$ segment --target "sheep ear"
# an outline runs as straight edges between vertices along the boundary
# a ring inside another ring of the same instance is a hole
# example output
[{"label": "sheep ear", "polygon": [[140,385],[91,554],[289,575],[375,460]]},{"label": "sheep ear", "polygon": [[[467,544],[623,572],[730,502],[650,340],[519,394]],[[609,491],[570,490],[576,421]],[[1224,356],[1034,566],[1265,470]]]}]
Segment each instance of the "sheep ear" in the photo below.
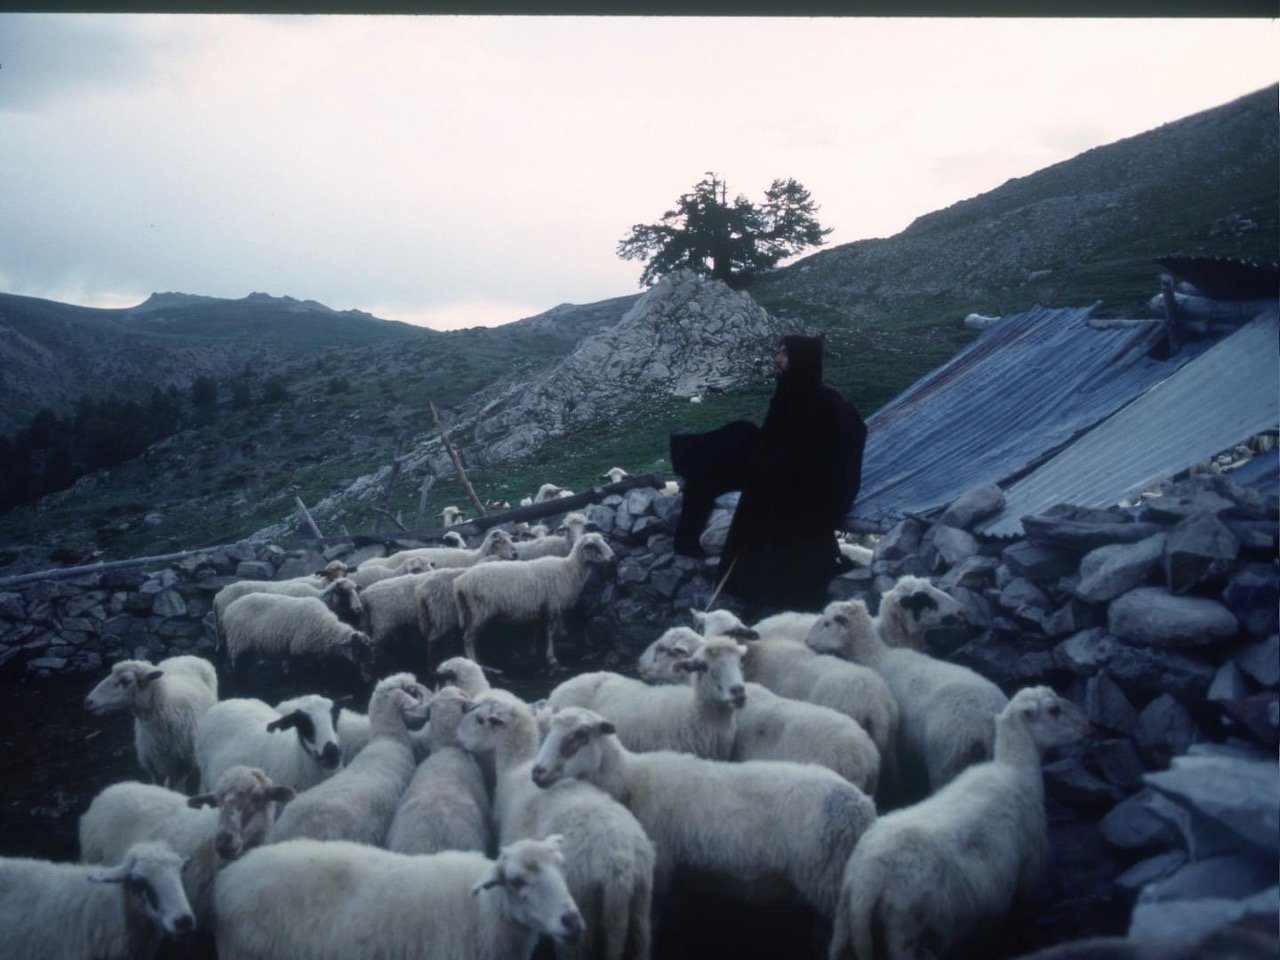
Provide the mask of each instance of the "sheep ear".
[{"label": "sheep ear", "polygon": [[748,654],[749,648],[745,645],[740,644],[737,648],[739,656],[744,657]]},{"label": "sheep ear", "polygon": [[218,801],[216,794],[210,793],[191,796],[187,801],[188,807],[195,809],[207,806],[210,807],[217,807]]},{"label": "sheep ear", "polygon": [[832,618],[836,623],[846,627],[850,625],[850,619],[845,615],[837,612]]},{"label": "sheep ear", "polygon": [[273,732],[296,727],[302,715],[302,711],[295,711],[268,723],[265,729],[269,732]]},{"label": "sheep ear", "polygon": [[128,878],[130,872],[127,864],[120,864],[120,865],[91,874],[88,878],[91,882],[102,883],[120,883],[124,881]]},{"label": "sheep ear", "polygon": [[296,795],[294,789],[286,785],[272,785],[266,790],[264,794],[267,800],[278,803],[284,803],[293,799]]},{"label": "sheep ear", "polygon": [[689,612],[693,618],[694,622],[700,626],[704,626],[706,621],[706,613],[695,608],[690,608]]},{"label": "sheep ear", "polygon": [[596,733],[601,734],[616,734],[616,727],[611,721],[603,720],[596,725]]},{"label": "sheep ear", "polygon": [[140,686],[145,686],[157,680],[165,674],[162,670],[156,669],[140,676],[139,681],[138,680]]},{"label": "sheep ear", "polygon": [[478,897],[483,891],[488,890],[503,883],[502,875],[496,861],[472,888],[470,893],[474,897]]}]

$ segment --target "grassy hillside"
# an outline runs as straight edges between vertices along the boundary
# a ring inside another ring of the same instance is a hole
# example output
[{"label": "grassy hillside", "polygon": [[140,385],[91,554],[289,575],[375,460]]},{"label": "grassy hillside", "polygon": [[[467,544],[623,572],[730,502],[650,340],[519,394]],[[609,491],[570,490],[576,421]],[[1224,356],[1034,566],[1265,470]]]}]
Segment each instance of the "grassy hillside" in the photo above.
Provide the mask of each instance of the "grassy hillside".
[{"label": "grassy hillside", "polygon": [[[1104,315],[1141,315],[1159,283],[1156,257],[1174,252],[1273,259],[1280,244],[1280,207],[1275,172],[1280,166],[1276,87],[1219,108],[1092,151],[921,218],[896,237],[843,244],[756,279],[745,288],[768,310],[828,335],[826,376],[868,415],[977,336],[960,322],[968,312],[1012,314],[1038,303],[1081,306],[1101,300]],[[181,359],[192,369],[220,349],[248,349],[258,377],[275,368],[284,374],[292,396],[276,406],[234,410],[224,401],[214,424],[162,442],[143,459],[84,481],[76,489],[0,518],[0,543],[37,543],[79,555],[95,546],[119,557],[231,540],[292,515],[295,494],[312,504],[391,462],[398,437],[419,438],[431,432],[427,400],[446,410],[490,385],[566,356],[580,338],[618,320],[634,301],[634,295],[580,307],[563,306],[502,328],[435,334],[274,297],[269,325],[250,296],[218,320],[198,298],[161,294],[150,310],[134,310],[129,338],[113,334],[116,344],[167,341],[178,346],[149,372],[171,375]],[[481,497],[514,502],[548,480],[581,490],[616,463],[633,472],[667,472],[667,434],[708,429],[738,417],[760,421],[773,386],[764,380],[693,404],[671,398],[638,403],[623,417],[593,424],[544,445],[525,459],[471,471]],[[66,336],[89,329],[92,350],[108,355],[106,325],[122,326],[121,312],[68,308],[45,319]],[[432,490],[421,521],[429,525],[445,503],[467,504],[456,482],[442,479]],[[358,501],[333,521],[353,532],[373,530],[375,501]],[[389,503],[416,527],[419,493],[403,478]],[[262,325],[263,338],[236,338],[235,310],[245,330]],[[9,321],[17,298],[0,298],[0,326]],[[0,342],[0,382],[13,369]],[[32,316],[49,307],[21,304]],[[237,373],[247,357],[232,355]]]}]

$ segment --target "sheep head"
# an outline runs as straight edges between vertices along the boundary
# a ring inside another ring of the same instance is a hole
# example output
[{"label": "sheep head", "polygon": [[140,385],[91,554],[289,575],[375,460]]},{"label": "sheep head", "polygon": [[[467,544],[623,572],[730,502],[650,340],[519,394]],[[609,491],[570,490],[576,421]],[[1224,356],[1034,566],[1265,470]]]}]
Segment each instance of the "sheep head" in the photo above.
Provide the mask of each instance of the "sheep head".
[{"label": "sheep head", "polygon": [[127,708],[134,708],[156,680],[163,676],[164,672],[148,661],[128,660],[115,663],[110,674],[95,686],[85,699],[84,704],[86,710],[96,716]]},{"label": "sheep head", "polygon": [[191,797],[187,801],[189,807],[196,808],[207,806],[218,808],[219,816],[215,834],[215,849],[222,860],[235,860],[244,852],[265,842],[269,837],[275,817],[276,804],[285,803],[294,797],[295,791],[288,786],[274,784],[262,770],[237,764],[223,772],[212,792]]},{"label": "sheep head", "polygon": [[580,939],[585,928],[583,918],[567,887],[563,874],[564,858],[561,852],[562,836],[554,833],[543,840],[520,840],[502,849],[497,858],[471,890],[472,896],[497,895],[503,898],[502,913],[509,919],[527,928],[547,935],[560,942],[571,943]]},{"label": "sheep head", "polygon": [[616,735],[616,726],[602,716],[586,708],[568,707],[552,714],[548,731],[535,760],[531,773],[534,783],[541,788],[547,788],[562,779],[587,778],[599,771],[603,760],[602,739]]}]

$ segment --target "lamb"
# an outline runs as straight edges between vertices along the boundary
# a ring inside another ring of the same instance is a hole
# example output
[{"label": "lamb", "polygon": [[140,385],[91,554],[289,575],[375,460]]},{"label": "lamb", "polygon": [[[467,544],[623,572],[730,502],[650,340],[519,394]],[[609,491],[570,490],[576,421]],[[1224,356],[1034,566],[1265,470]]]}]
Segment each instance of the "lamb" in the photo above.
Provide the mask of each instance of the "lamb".
[{"label": "lamb", "polygon": [[0,858],[0,933],[6,956],[26,960],[132,960],[154,956],[162,937],[183,937],[192,931],[196,923],[182,885],[183,859],[162,842],[152,841],[132,845],[118,866],[107,868],[23,858]]},{"label": "lamb", "polygon": [[572,512],[566,515],[562,527],[564,531],[563,535],[542,536],[535,539],[514,544],[516,560],[529,560],[544,556],[552,556],[567,557],[572,547],[588,528],[589,524],[585,515],[579,512]]},{"label": "lamb", "polygon": [[513,559],[515,555],[510,535],[498,526],[488,531],[478,547],[471,549],[463,549],[452,547],[429,547],[400,551],[380,560],[365,562],[369,565],[379,565],[391,568],[399,567],[414,558],[433,565],[435,569],[475,566],[484,557],[497,557],[501,559]]},{"label": "lamb", "polygon": [[414,773],[415,763],[409,729],[419,729],[427,720],[431,694],[409,673],[390,675],[378,683],[370,698],[368,714],[373,737],[347,767],[298,795],[281,813],[272,832],[273,841],[306,838],[321,840],[346,840],[373,845],[382,845],[402,795]]},{"label": "lamb", "polygon": [[553,711],[567,707],[585,707],[601,713],[618,728],[620,741],[632,751],[674,750],[710,759],[730,759],[737,731],[736,714],[749,701],[740,664],[746,648],[727,638],[710,639],[672,668],[695,678],[687,684],[654,686],[610,672],[583,673],[557,686],[547,698]]},{"label": "lamb", "polygon": [[369,679],[373,652],[369,635],[339,620],[323,601],[313,597],[296,597],[252,592],[232,602],[225,610],[223,620],[226,657],[233,670],[241,657],[250,654],[271,657],[305,657],[317,659],[333,656],[348,660],[355,665],[365,679]]},{"label": "lamb", "polygon": [[257,849],[221,873],[216,887],[217,941],[221,960],[276,960],[283,957],[386,959],[422,957],[432,960],[529,960],[542,933],[562,942],[575,942],[583,933],[583,920],[565,884],[559,837],[541,841],[521,841],[503,849],[495,862],[476,852],[451,851],[425,856],[408,856],[342,841],[294,840]]},{"label": "lamb", "polygon": [[305,577],[281,581],[241,580],[223,587],[214,597],[213,606],[216,643],[221,650],[225,634],[224,622],[227,607],[237,599],[252,593],[267,593],[298,597],[312,597],[320,599],[340,620],[354,626],[359,624],[363,611],[357,584],[345,575],[322,583],[317,577]]},{"label": "lamb", "polygon": [[[715,630],[747,641],[748,652],[744,660],[744,673],[747,679],[760,684],[778,695],[831,708],[854,720],[872,740],[883,762],[891,763],[899,724],[899,707],[886,683],[874,670],[830,656],[818,656],[801,642],[818,618],[810,614],[784,613],[760,622],[755,628],[744,627],[730,612],[721,610],[708,613],[693,611],[696,622],[702,623],[704,636]],[[738,626],[726,626],[733,620]]]},{"label": "lamb", "polygon": [[1081,711],[1045,686],[1021,689],[996,717],[995,759],[969,768],[937,793],[916,805],[887,814],[870,828],[853,853],[845,870],[829,954],[830,960],[886,956],[895,960],[943,956],[957,943],[1002,919],[1016,895],[1028,892],[1039,875],[1047,844],[1040,757],[1042,749],[1079,740],[1087,726]]},{"label": "lamb", "polygon": [[890,647],[907,647],[917,650],[923,650],[926,633],[932,628],[966,623],[967,615],[963,605],[949,595],[934,586],[926,579],[913,576],[903,576],[881,598],[879,614],[876,619],[877,630],[882,641]]},{"label": "lamb", "polygon": [[[863,729],[852,719],[830,708],[779,696],[759,684],[746,683],[747,702],[737,714],[733,747],[729,760],[785,760],[818,764],[834,771],[871,796],[880,784],[881,757],[874,743]],[[680,626],[668,630],[645,650],[639,659],[638,673],[646,681],[652,683],[688,683],[688,676],[677,665],[703,644],[702,638],[691,628]]]},{"label": "lamb", "polygon": [[583,779],[626,803],[656,845],[655,887],[661,892],[674,869],[682,867],[713,875],[720,882],[743,887],[754,897],[765,895],[766,888],[780,880],[823,917],[830,918],[835,910],[840,875],[851,851],[875,818],[875,805],[862,791],[833,772],[815,765],[776,761],[720,762],[672,752],[632,753],[620,744],[613,724],[588,709],[573,707],[556,712],[530,775],[544,789],[568,778]]},{"label": "lamb", "polygon": [[546,620],[547,658],[549,664],[555,665],[554,638],[561,631],[564,615],[576,602],[592,567],[610,564],[615,556],[600,533],[586,533],[576,542],[567,558],[543,557],[533,560],[474,566],[455,581],[454,590],[464,637],[464,654],[474,661],[476,636],[481,628],[494,619],[504,619],[519,622]]},{"label": "lamb", "polygon": [[491,761],[497,771],[492,814],[501,845],[522,838],[562,834],[567,860],[566,884],[586,916],[586,937],[574,952],[575,957],[638,960],[649,957],[655,850],[641,825],[624,806],[589,784],[570,780],[547,790],[539,789],[530,777],[540,734],[531,708],[509,692],[496,689],[479,697],[458,728],[459,741],[483,761]]},{"label": "lamb", "polygon": [[450,505],[443,508],[440,515],[442,520],[442,526],[446,527],[458,525],[463,522],[465,518],[458,506]]},{"label": "lamb", "polygon": [[215,791],[190,798],[159,786],[132,782],[112,784],[97,795],[79,821],[80,858],[87,863],[119,863],[134,843],[160,839],[189,861],[183,875],[183,883],[198,927],[212,932],[212,904],[214,880],[223,863],[233,861],[244,852],[268,840],[278,804],[288,802],[295,794],[289,787],[274,785],[262,771],[240,765],[229,768],[220,776]]},{"label": "lamb", "polygon": [[446,686],[432,696],[428,726],[430,753],[419,765],[397,808],[386,838],[386,849],[404,854],[425,854],[448,850],[472,850],[484,852],[490,848],[489,798],[483,774],[475,757],[461,748],[457,735],[458,726],[472,702],[470,697],[456,687]]},{"label": "lamb", "polygon": [[115,664],[108,676],[95,686],[84,701],[86,710],[97,717],[127,707],[134,715],[134,743],[139,764],[154,783],[185,789],[195,777],[194,734],[199,720],[218,700],[218,685],[215,669],[209,661],[192,655],[167,658],[156,665],[144,660],[126,660]]},{"label": "lamb", "polygon": [[910,787],[923,779],[934,793],[968,765],[990,757],[995,734],[993,719],[1009,702],[997,686],[968,668],[937,660],[908,647],[891,647],[884,643],[863,601],[830,603],[806,640],[811,649],[823,654],[838,653],[881,674],[902,711],[897,753],[905,784]]},{"label": "lamb", "polygon": [[601,475],[601,479],[605,479],[612,483],[617,483],[630,474],[622,467],[614,466]]},{"label": "lamb", "polygon": [[[308,694],[279,703],[274,707],[256,699],[232,699],[219,702],[200,720],[195,737],[195,757],[201,772],[201,791],[211,791],[225,771],[236,764],[260,768],[272,782],[300,792],[331,776],[340,764],[341,752],[333,721],[336,708],[332,700],[319,695]],[[290,728],[296,732],[294,736],[287,735]]]},{"label": "lamb", "polygon": [[456,686],[473,699],[490,690],[491,686],[480,664],[465,657],[453,657],[440,663],[435,674],[438,683]]}]

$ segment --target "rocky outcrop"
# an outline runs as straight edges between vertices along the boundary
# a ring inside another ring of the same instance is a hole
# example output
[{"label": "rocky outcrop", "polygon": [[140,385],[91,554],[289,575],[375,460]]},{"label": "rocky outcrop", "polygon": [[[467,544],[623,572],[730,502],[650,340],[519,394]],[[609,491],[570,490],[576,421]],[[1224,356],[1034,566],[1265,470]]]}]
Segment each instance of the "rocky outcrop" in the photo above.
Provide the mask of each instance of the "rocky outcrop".
[{"label": "rocky outcrop", "polygon": [[585,339],[569,357],[533,382],[515,382],[482,406],[472,417],[472,462],[488,462],[524,456],[546,440],[572,428],[616,413],[647,398],[667,396],[690,397],[709,389],[732,386],[765,372],[760,365],[768,344],[783,328],[748,296],[723,284],[683,272],[668,276],[638,300],[616,326]]},{"label": "rocky outcrop", "polygon": [[[683,271],[668,276],[636,300],[617,323],[583,339],[571,355],[548,369],[509,380],[499,388],[481,391],[456,412],[447,429],[468,465],[478,466],[528,455],[546,441],[607,417],[621,416],[648,400],[676,397],[685,398],[771,376],[772,348],[781,335],[794,331],[791,324],[771,316],[745,293]],[[434,434],[400,457],[400,482],[420,480],[425,474],[452,475],[452,462]],[[373,500],[383,491],[391,466],[353,481],[346,488],[310,507],[320,525],[350,500]],[[295,529],[290,521],[258,531],[266,539],[290,536]]]}]

